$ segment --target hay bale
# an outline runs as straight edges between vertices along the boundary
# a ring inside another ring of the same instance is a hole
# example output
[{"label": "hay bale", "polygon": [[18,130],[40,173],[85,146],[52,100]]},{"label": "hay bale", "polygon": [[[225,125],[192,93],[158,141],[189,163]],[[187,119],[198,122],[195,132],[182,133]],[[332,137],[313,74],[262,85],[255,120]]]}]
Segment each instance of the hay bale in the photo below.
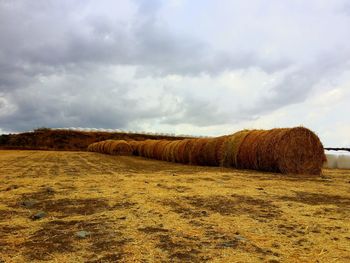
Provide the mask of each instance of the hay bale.
[{"label": "hay bale", "polygon": [[262,130],[252,130],[246,133],[246,135],[242,141],[238,149],[236,166],[237,168],[246,169],[253,169],[258,170],[259,168],[258,163],[258,159],[259,157],[257,152],[259,148],[259,143],[263,141],[261,139],[262,135],[264,135],[266,131]]},{"label": "hay bale", "polygon": [[155,145],[153,153],[155,158],[155,159],[162,160],[164,151],[165,150],[165,146],[171,141],[165,140],[161,140]]},{"label": "hay bale", "polygon": [[240,147],[245,138],[250,132],[250,130],[243,130],[230,135],[223,137],[224,142],[222,143],[221,148],[221,150],[219,147],[219,155],[220,165],[226,167],[231,167],[238,168],[238,164],[237,158]]},{"label": "hay bale", "polygon": [[170,143],[169,159],[168,161],[175,162],[176,162],[176,159],[178,159],[177,153],[177,149],[179,144],[179,140],[174,140],[176,141],[172,141],[171,145]]},{"label": "hay bale", "polygon": [[143,152],[141,153],[142,155],[143,156],[147,158],[154,158],[153,155],[154,146],[157,141],[155,140],[147,140],[143,142]]},{"label": "hay bale", "polygon": [[[255,130],[243,130],[230,135],[212,138],[189,139],[172,141],[162,140],[131,141],[128,143],[123,140],[123,145],[128,145],[127,154],[132,154],[155,159],[188,164],[232,167],[246,169],[251,169],[274,172],[304,174],[320,174],[323,163],[326,159],[321,142],[317,136],[311,131],[302,127],[289,129]],[[118,149],[118,144],[113,139],[95,143],[88,146],[88,151],[95,151],[104,153],[117,154],[124,151]]]},{"label": "hay bale", "polygon": [[239,168],[260,170],[264,171],[279,172],[287,174],[303,174],[320,175],[324,159],[324,149],[318,137],[311,131],[302,127],[296,127],[298,128],[284,129],[274,129],[267,131],[252,131],[248,134],[240,145],[237,158],[238,166]]},{"label": "hay bale", "polygon": [[164,141],[163,145],[162,143],[161,145],[160,152],[161,150],[160,156],[160,160],[167,161],[168,157],[168,153],[170,148],[169,146],[172,141]]},{"label": "hay bale", "polygon": [[132,155],[133,151],[133,149],[130,145],[129,143],[124,140],[116,140],[111,142],[110,141],[110,146],[109,153],[113,155],[123,155],[127,156]]},{"label": "hay bale", "polygon": [[137,148],[138,150],[139,141],[131,140],[133,141],[128,141],[129,145],[131,146],[133,155],[138,156],[139,154]]},{"label": "hay bale", "polygon": [[210,157],[210,152],[214,152],[209,149],[209,147],[210,143],[215,144],[215,139],[209,138],[202,138],[200,143],[198,142],[197,141],[197,146],[201,147],[198,149],[199,151],[196,158],[197,159],[196,161],[198,165],[210,165],[209,161]]},{"label": "hay bale", "polygon": [[190,162],[188,163],[195,165],[203,165],[203,156],[202,152],[203,148],[208,141],[208,139],[206,138],[200,138],[198,139],[194,139],[193,142],[192,148],[191,148],[189,153],[190,155]]},{"label": "hay bale", "polygon": [[190,143],[191,139],[186,139],[179,141],[179,142],[177,150],[178,152],[177,154],[178,158],[178,162],[183,163],[189,163],[186,161],[185,154],[185,149],[187,144]]},{"label": "hay bale", "polygon": [[162,150],[163,149],[162,144],[164,144],[164,140],[156,140],[156,141],[153,148],[153,152],[152,154],[154,159],[160,160],[160,154]]},{"label": "hay bale", "polygon": [[224,150],[223,152],[225,141],[227,140],[227,136],[222,136],[217,138],[215,146],[215,165],[217,166],[221,166],[221,161],[223,158]]}]

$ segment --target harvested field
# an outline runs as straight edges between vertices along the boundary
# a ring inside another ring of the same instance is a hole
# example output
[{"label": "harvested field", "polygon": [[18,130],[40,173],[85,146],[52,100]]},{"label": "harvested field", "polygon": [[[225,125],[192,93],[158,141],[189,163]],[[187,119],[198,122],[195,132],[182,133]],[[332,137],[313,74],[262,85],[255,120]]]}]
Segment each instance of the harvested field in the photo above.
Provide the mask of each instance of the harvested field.
[{"label": "harvested field", "polygon": [[[0,151],[0,262],[199,262],[350,262],[350,177],[348,171],[335,169],[329,170],[325,169],[320,177],[291,175],[224,168],[186,165],[152,160],[139,157],[106,155],[89,152],[19,151]],[[149,156],[180,161],[191,161],[189,156],[175,154],[193,146],[186,142],[179,144],[152,143],[153,147],[142,149]],[[200,149],[195,149],[195,161],[207,160],[214,164],[218,161],[217,155],[200,156]],[[218,145],[201,142],[197,147],[204,149],[215,149]],[[162,155],[159,149],[169,147],[166,155]],[[256,165],[249,156],[245,159],[251,165]],[[258,160],[260,165],[265,160]]]}]

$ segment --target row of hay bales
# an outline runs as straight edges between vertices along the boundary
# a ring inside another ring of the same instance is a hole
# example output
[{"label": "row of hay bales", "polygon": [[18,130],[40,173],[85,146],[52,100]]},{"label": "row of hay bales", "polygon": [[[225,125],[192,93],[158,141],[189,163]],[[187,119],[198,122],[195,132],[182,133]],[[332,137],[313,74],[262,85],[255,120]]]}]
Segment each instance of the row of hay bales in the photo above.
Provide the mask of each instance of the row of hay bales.
[{"label": "row of hay bales", "polygon": [[320,174],[323,164],[326,160],[323,147],[318,137],[311,130],[301,127],[294,128],[283,128],[268,130],[243,130],[230,135],[223,136],[212,138],[201,138],[178,140],[173,141],[163,140],[129,141],[133,154],[148,158],[166,161],[195,165],[200,165],[230,167],[241,169],[250,169],[273,172],[300,174]]},{"label": "row of hay bales", "polygon": [[106,154],[117,155],[132,155],[133,149],[129,143],[124,140],[104,140],[106,141],[102,141],[94,143],[89,145],[87,150],[93,152],[97,152]]}]

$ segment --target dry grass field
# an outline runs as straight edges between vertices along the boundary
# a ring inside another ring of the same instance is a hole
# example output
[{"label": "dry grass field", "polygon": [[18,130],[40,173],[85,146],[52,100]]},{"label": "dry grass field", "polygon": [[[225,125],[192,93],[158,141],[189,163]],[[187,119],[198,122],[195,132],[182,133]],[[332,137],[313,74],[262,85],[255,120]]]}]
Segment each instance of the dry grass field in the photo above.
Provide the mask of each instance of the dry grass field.
[{"label": "dry grass field", "polygon": [[0,151],[0,262],[35,262],[39,261],[66,262],[269,262],[350,262],[350,173],[345,170],[324,170],[321,177],[294,176],[223,168],[191,166],[144,159],[140,157],[122,157],[83,152],[25,151]]}]

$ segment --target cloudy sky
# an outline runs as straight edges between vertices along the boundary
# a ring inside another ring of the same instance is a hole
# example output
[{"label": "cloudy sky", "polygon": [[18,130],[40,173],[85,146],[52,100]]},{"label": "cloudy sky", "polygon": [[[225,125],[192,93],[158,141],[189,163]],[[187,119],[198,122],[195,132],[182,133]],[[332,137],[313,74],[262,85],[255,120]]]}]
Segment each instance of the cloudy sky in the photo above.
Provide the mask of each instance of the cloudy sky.
[{"label": "cloudy sky", "polygon": [[0,133],[26,131],[39,127],[83,127],[200,135],[218,135],[227,134],[243,128],[263,128],[305,126],[315,131],[326,146],[350,146],[350,4],[348,0],[292,0],[288,1],[236,0],[117,0],[64,0],[57,1],[44,0],[0,0]]}]

